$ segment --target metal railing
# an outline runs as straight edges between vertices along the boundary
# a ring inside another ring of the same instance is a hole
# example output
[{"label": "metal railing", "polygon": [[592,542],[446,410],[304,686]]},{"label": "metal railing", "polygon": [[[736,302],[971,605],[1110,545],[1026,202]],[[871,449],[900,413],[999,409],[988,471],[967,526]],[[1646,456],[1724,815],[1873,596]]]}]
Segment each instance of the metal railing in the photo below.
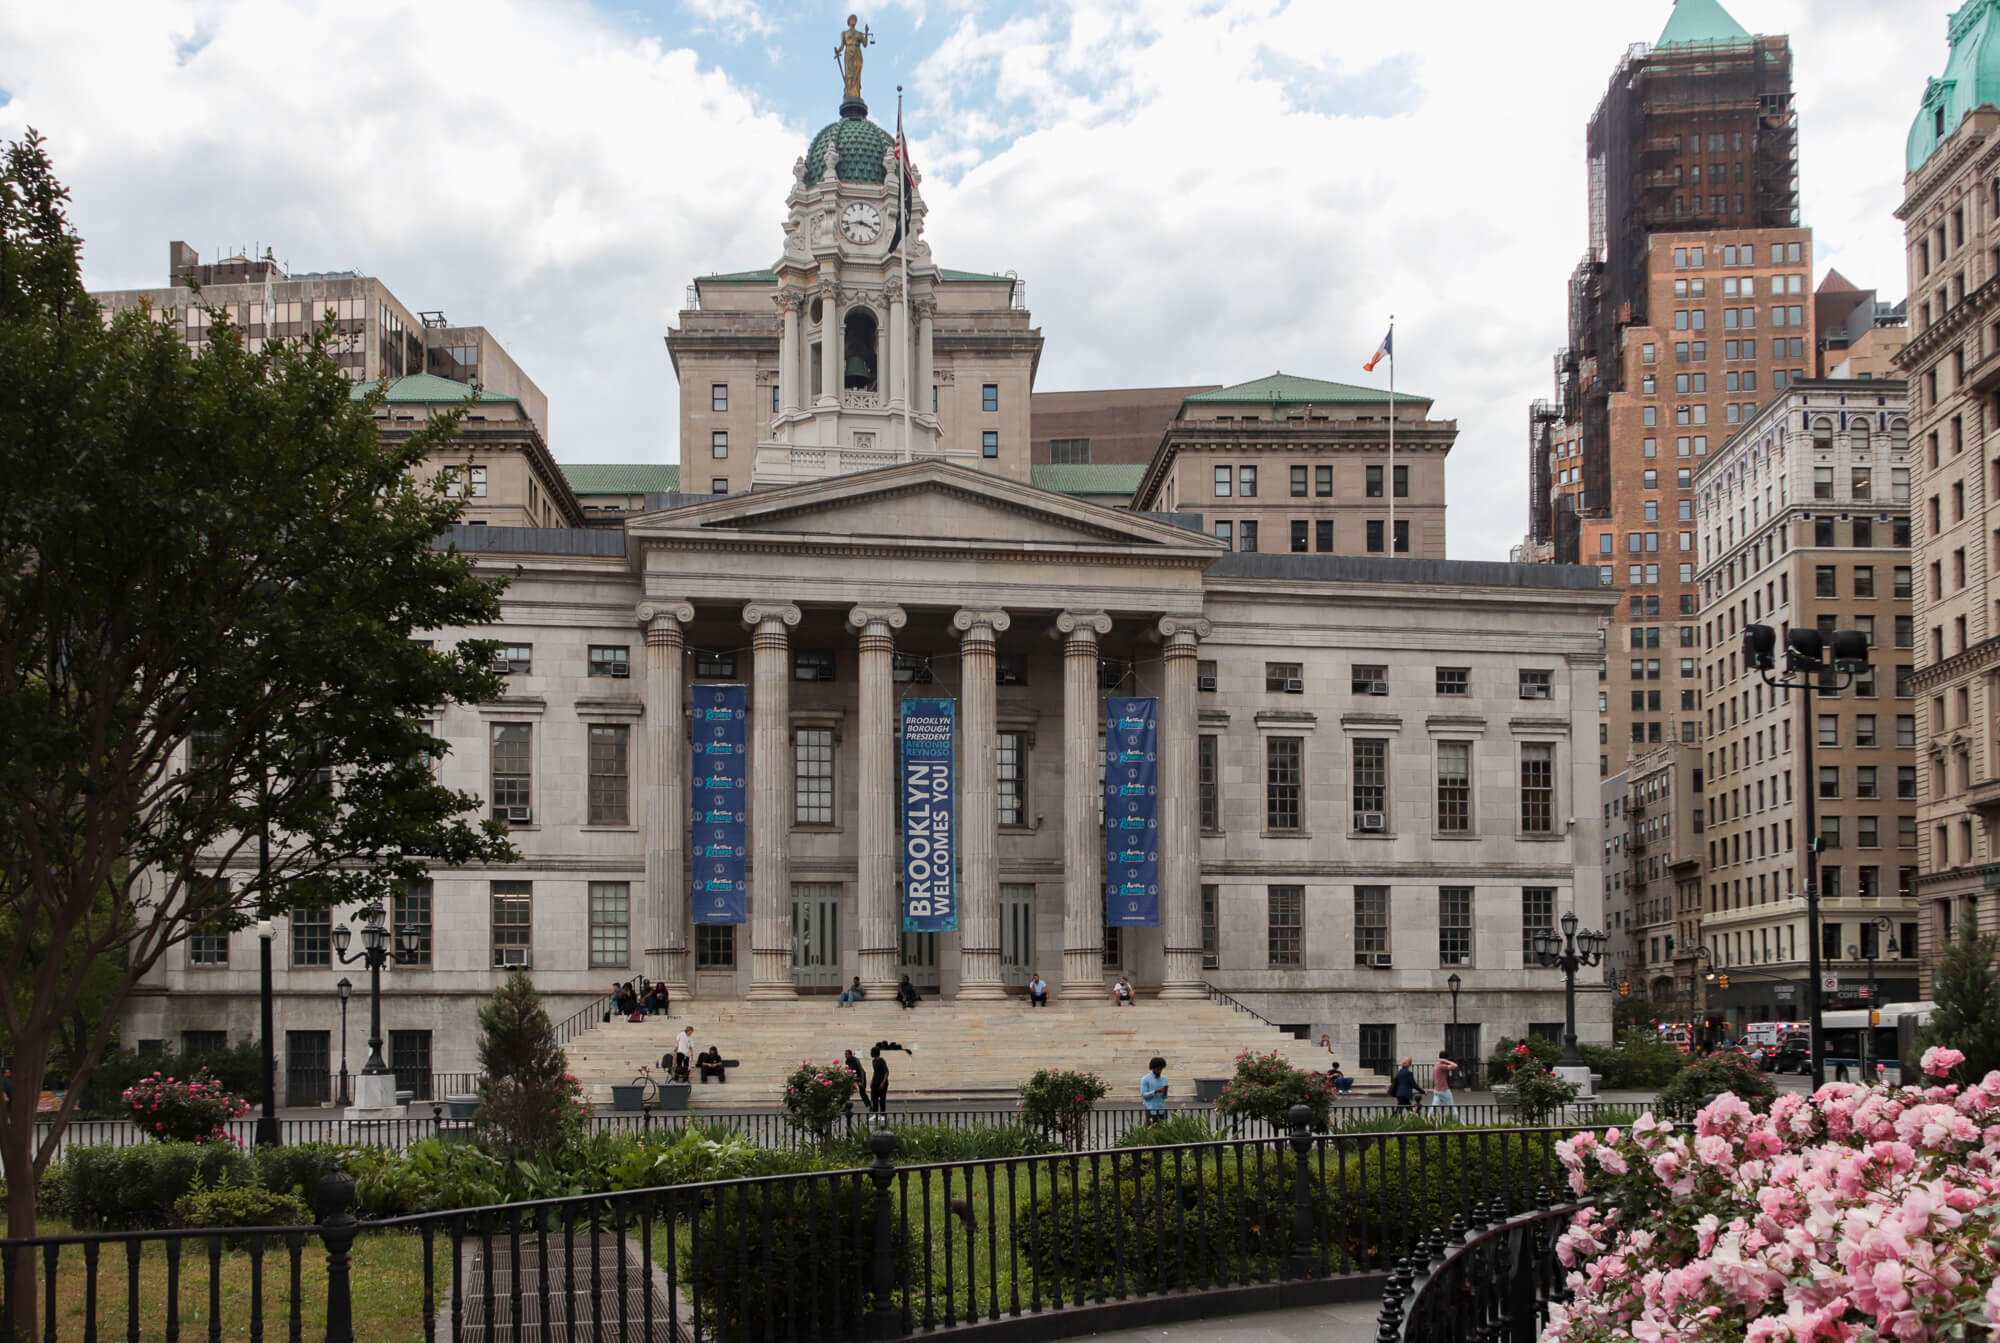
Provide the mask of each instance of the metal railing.
[{"label": "metal railing", "polygon": [[205,1336],[212,1338],[322,1335],[331,1343],[398,1337],[514,1343],[535,1323],[561,1336],[728,1342],[795,1338],[897,1339],[1020,1315],[1049,1316],[1090,1307],[1095,1330],[1149,1321],[1157,1297],[1188,1297],[1178,1315],[1242,1309],[1244,1286],[1324,1280],[1350,1294],[1400,1263],[1471,1260],[1441,1248],[1500,1207],[1522,1207],[1561,1177],[1554,1144],[1574,1128],[1311,1134],[1299,1106],[1288,1134],[1265,1138],[898,1166],[894,1132],[872,1131],[868,1167],[617,1191],[361,1222],[354,1217],[355,1181],[342,1173],[321,1180],[317,1225],[49,1236],[0,1242],[0,1322],[31,1308],[38,1339]]},{"label": "metal railing", "polygon": [[1476,1208],[1470,1215],[1454,1216],[1447,1228],[1432,1228],[1411,1258],[1391,1272],[1386,1284],[1376,1338],[1381,1343],[1455,1343],[1474,1338],[1500,1343],[1535,1343],[1548,1320],[1550,1303],[1568,1300],[1564,1272],[1555,1254],[1555,1244],[1573,1216],[1589,1201],[1551,1206],[1547,1188],[1542,1189],[1533,1210],[1513,1216],[1500,1201]]}]

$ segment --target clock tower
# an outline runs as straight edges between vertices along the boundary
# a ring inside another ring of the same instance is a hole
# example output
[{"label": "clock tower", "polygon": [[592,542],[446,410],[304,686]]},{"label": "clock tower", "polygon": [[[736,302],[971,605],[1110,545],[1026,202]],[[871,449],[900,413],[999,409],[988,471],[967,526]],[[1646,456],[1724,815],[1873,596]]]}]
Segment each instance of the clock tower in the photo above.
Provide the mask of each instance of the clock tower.
[{"label": "clock tower", "polygon": [[906,187],[894,135],[868,119],[855,70],[837,120],[820,130],[794,167],[773,299],[781,316],[777,412],[758,450],[752,485],[775,485],[940,455],[940,428],[932,398],[933,320],[939,274],[923,235],[924,206],[913,168]]}]

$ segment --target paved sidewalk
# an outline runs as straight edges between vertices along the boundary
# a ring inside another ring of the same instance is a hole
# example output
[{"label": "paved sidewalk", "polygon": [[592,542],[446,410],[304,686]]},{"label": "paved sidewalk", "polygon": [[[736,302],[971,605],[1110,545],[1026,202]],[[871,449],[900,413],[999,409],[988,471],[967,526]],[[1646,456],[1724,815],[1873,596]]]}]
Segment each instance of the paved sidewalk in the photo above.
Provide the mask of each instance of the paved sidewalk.
[{"label": "paved sidewalk", "polygon": [[1367,1301],[1249,1313],[1154,1327],[1089,1335],[1100,1343],[1371,1343],[1380,1309],[1380,1301]]}]

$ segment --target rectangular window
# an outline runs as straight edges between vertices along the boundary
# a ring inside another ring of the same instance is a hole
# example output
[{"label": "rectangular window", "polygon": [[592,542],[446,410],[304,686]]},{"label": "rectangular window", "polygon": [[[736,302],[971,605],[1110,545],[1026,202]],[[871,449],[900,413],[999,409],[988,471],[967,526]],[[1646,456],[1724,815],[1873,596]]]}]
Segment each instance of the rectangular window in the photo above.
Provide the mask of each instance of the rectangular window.
[{"label": "rectangular window", "polygon": [[1052,464],[1077,465],[1091,463],[1091,439],[1087,438],[1055,438],[1050,440],[1050,460]]},{"label": "rectangular window", "polygon": [[1232,497],[1234,477],[1233,468],[1227,465],[1219,465],[1214,468],[1214,496],[1218,498]]},{"label": "rectangular window", "polygon": [[827,649],[800,649],[793,652],[794,671],[793,680],[801,682],[833,682],[836,676],[835,652]]},{"label": "rectangular window", "polygon": [[1525,700],[1547,700],[1552,698],[1552,671],[1545,669],[1521,669],[1518,675],[1518,697]]},{"label": "rectangular window", "polygon": [[1399,554],[1408,553],[1410,548],[1410,524],[1407,519],[1395,519],[1393,526],[1395,552]]},{"label": "rectangular window", "polygon": [[1438,831],[1445,833],[1466,833],[1471,830],[1470,789],[1470,764],[1471,744],[1464,742],[1440,742],[1437,747]]},{"label": "rectangular window", "polygon": [[1266,829],[1273,831],[1298,831],[1301,827],[1302,759],[1303,739],[1298,737],[1271,737],[1266,739]]},{"label": "rectangular window", "polygon": [[526,675],[531,673],[532,661],[532,645],[510,644],[500,648],[494,655],[493,671],[502,675]]},{"label": "rectangular window", "polygon": [[1308,480],[1307,467],[1304,463],[1290,466],[1288,474],[1290,497],[1300,498],[1308,496]]},{"label": "rectangular window", "polygon": [[1385,542],[1385,525],[1383,520],[1371,519],[1366,522],[1366,549],[1368,553],[1383,553]]},{"label": "rectangular window", "polygon": [[621,725],[590,725],[588,732],[589,765],[588,798],[589,825],[625,825],[629,823],[629,727]]},{"label": "rectangular window", "polygon": [[625,646],[611,646],[591,645],[588,650],[588,676],[594,678],[629,679],[630,673],[629,649]]},{"label": "rectangular window", "polygon": [[1365,468],[1365,496],[1369,498],[1383,498],[1384,477],[1383,467],[1379,465],[1370,465]]},{"label": "rectangular window", "polygon": [[1290,549],[1292,553],[1308,553],[1310,538],[1308,519],[1292,519],[1290,523]]},{"label": "rectangular window", "polygon": [[1331,465],[1319,465],[1314,468],[1314,491],[1316,497],[1330,497],[1333,493],[1333,473]]},{"label": "rectangular window", "polygon": [[1397,498],[1407,498],[1409,494],[1409,467],[1405,465],[1396,465],[1393,469],[1393,495]]},{"label": "rectangular window", "polygon": [[397,1029],[388,1031],[389,1064],[398,1090],[408,1090],[416,1100],[429,1100],[432,1096],[432,1032],[428,1030]]},{"label": "rectangular window", "polygon": [[834,734],[831,728],[798,728],[794,738],[795,778],[795,823],[799,825],[831,825],[834,821]]},{"label": "rectangular window", "polygon": [[1522,833],[1545,834],[1553,833],[1554,787],[1554,745],[1547,743],[1528,743],[1523,745],[1520,761],[1520,807]]},{"label": "rectangular window", "polygon": [[630,962],[629,935],[630,899],[629,882],[590,882],[588,888],[589,910],[589,963],[591,968],[627,968]]},{"label": "rectangular window", "polygon": [[934,683],[935,675],[929,659],[924,654],[897,652],[892,655],[892,681],[897,684],[929,685]]},{"label": "rectangular window", "polygon": [[997,412],[999,399],[998,388],[997,384],[983,384],[981,392],[983,412]]},{"label": "rectangular window", "polygon": [[1856,842],[1858,847],[1866,849],[1879,848],[1879,817],[1872,815],[1863,815],[1856,818]]},{"label": "rectangular window", "polygon": [[996,781],[996,799],[998,810],[998,824],[1005,826],[1025,826],[1026,733],[1019,731],[1000,731],[995,737]]},{"label": "rectangular window", "polygon": [[1383,739],[1356,738],[1351,743],[1352,769],[1352,828],[1359,832],[1387,831],[1388,826],[1386,811],[1388,742]]},{"label": "rectangular window", "polygon": [[532,784],[532,725],[525,723],[496,723],[491,726],[491,804],[497,819],[524,822],[530,819]]},{"label": "rectangular window", "polygon": [[1215,884],[1202,884],[1201,889],[1201,912],[1202,960],[1204,969],[1219,969],[1219,886]]},{"label": "rectangular window", "polygon": [[1028,682],[1028,659],[1025,653],[1003,653],[996,654],[995,665],[997,686],[1026,686]]},{"label": "rectangular window", "polygon": [[1257,467],[1253,465],[1244,465],[1238,469],[1238,493],[1240,497],[1248,498],[1257,496]]},{"label": "rectangular window", "polygon": [[729,494],[729,483],[727,477],[711,477],[711,494],[720,496]]},{"label": "rectangular window", "polygon": [[1220,831],[1218,750],[1219,740],[1215,734],[1201,734],[1198,738],[1198,822],[1203,831]]},{"label": "rectangular window", "polygon": [[426,966],[432,965],[433,943],[433,889],[430,881],[417,881],[392,896],[391,906],[392,930],[403,937],[406,944],[414,949],[414,957],[403,964]]},{"label": "rectangular window", "polygon": [[1301,693],[1303,687],[1302,664],[1287,662],[1270,662],[1265,664],[1265,693]]},{"label": "rectangular window", "polygon": [[492,964],[497,967],[524,967],[531,964],[532,934],[532,882],[492,882],[490,891],[491,909],[491,942]]},{"label": "rectangular window", "polygon": [[733,651],[713,652],[697,650],[695,656],[695,677],[699,680],[732,680],[736,674],[736,659]]},{"label": "rectangular window", "polygon": [[736,965],[736,925],[699,924],[694,926],[695,963],[698,970],[713,970],[734,969]]},{"label": "rectangular window", "polygon": [[1272,968],[1301,968],[1303,964],[1303,887],[1295,885],[1275,885],[1267,888],[1267,927],[1268,963]]},{"label": "rectangular window", "polygon": [[998,459],[998,435],[996,430],[982,431],[981,442],[982,457],[988,459]]},{"label": "rectangular window", "polygon": [[728,435],[726,431],[713,431],[711,437],[711,454],[713,460],[727,460],[729,453]]},{"label": "rectangular window", "polygon": [[332,965],[331,942],[331,909],[296,909],[290,912],[290,964],[295,967],[328,967]]},{"label": "rectangular window", "polygon": [[1331,553],[1334,548],[1334,525],[1331,519],[1321,519],[1315,521],[1314,541],[1316,553]]},{"label": "rectangular window", "polygon": [[711,398],[712,402],[712,412],[726,412],[728,408],[728,388],[726,383],[712,384]]},{"label": "rectangular window", "polygon": [[1436,671],[1436,693],[1440,696],[1465,696],[1469,691],[1469,668],[1461,667],[1438,667]]},{"label": "rectangular window", "polygon": [[1386,1076],[1393,1072],[1396,1055],[1396,1027],[1392,1024],[1361,1024],[1358,1028],[1358,1048],[1357,1061],[1359,1069]]},{"label": "rectangular window", "polygon": [[1386,962],[1391,953],[1389,917],[1389,887],[1380,885],[1355,886],[1353,896],[1355,952],[1355,964],[1367,966]]},{"label": "rectangular window", "polygon": [[1259,523],[1253,519],[1245,519],[1239,523],[1239,550],[1243,553],[1256,553],[1259,548]]},{"label": "rectangular window", "polygon": [[780,397],[780,387],[774,383],[771,387],[771,414],[775,416],[781,412]]},{"label": "rectangular window", "polygon": [[1359,694],[1387,695],[1388,686],[1386,666],[1373,664],[1355,664],[1352,669],[1351,682],[1352,693]]},{"label": "rectangular window", "polygon": [[1473,887],[1452,886],[1439,888],[1439,965],[1444,966],[1464,966],[1471,964],[1472,909]]},{"label": "rectangular window", "polygon": [[1534,950],[1535,937],[1538,932],[1555,930],[1555,887],[1524,887],[1522,891],[1522,957],[1524,966],[1536,965]]}]

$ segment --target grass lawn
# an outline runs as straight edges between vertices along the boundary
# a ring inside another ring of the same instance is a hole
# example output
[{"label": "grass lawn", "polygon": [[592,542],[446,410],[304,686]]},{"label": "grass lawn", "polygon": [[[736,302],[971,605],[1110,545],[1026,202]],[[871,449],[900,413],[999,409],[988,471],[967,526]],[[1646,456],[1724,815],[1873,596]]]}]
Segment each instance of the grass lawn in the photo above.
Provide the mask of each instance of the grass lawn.
[{"label": "grass lawn", "polygon": [[[374,1343],[402,1343],[423,1338],[423,1265],[421,1240],[411,1234],[364,1232],[355,1242],[352,1257],[352,1301],[356,1337]],[[178,1326],[181,1338],[208,1338],[213,1318],[221,1320],[220,1337],[231,1341],[251,1337],[253,1257],[247,1248],[223,1248],[213,1285],[208,1242],[183,1241],[177,1271]],[[94,1290],[81,1246],[63,1246],[56,1276],[56,1339],[82,1339],[93,1313],[99,1337],[124,1337],[132,1301],[127,1250],[123,1244],[109,1244],[100,1249]],[[137,1304],[140,1338],[164,1338],[169,1310],[169,1253],[162,1241],[145,1241],[139,1254]],[[290,1253],[282,1243],[265,1248],[262,1267],[263,1337],[285,1338],[292,1304]],[[326,1254],[316,1236],[305,1237],[300,1258],[300,1310],[305,1338],[325,1336]],[[69,1225],[47,1218],[40,1225],[42,1235],[69,1235]],[[37,1253],[37,1300],[45,1301],[44,1267]],[[441,1254],[439,1295],[447,1293],[448,1258]]]}]

